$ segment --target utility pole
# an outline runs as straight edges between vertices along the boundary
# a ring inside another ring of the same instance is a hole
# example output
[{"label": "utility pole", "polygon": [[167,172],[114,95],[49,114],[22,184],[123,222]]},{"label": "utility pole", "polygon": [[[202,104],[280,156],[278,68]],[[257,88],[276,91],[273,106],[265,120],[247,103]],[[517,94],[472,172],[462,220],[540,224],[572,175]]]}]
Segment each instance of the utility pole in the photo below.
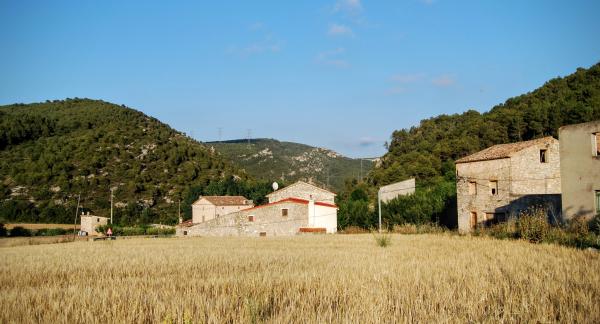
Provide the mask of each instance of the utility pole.
[{"label": "utility pole", "polygon": [[381,191],[381,187],[378,191],[378,211],[379,229],[379,233],[381,233],[382,222],[381,209],[381,196],[380,198]]},{"label": "utility pole", "polygon": [[178,218],[181,224],[182,221],[181,214],[181,201],[179,198],[178,205]]},{"label": "utility pole", "polygon": [[76,211],[75,214],[74,224],[73,241],[75,240],[76,228],[77,219],[79,206],[80,204],[80,193],[78,196]]},{"label": "utility pole", "polygon": [[113,225],[113,188],[110,188],[110,204],[111,202],[110,211],[110,224]]},{"label": "utility pole", "polygon": [[251,129],[247,129],[247,140],[248,144],[250,144],[251,134]]},{"label": "utility pole", "polygon": [[222,127],[218,127],[218,138],[219,144],[222,140],[222,132],[223,128]]},{"label": "utility pole", "polygon": [[360,161],[360,179],[362,182],[363,177],[362,179],[363,169],[363,158],[361,158]]}]

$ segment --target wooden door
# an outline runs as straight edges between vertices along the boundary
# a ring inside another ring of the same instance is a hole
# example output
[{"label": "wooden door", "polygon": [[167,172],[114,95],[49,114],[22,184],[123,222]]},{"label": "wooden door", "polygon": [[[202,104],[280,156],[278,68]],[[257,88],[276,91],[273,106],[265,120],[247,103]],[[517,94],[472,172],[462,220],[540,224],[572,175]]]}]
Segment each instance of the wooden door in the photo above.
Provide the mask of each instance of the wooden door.
[{"label": "wooden door", "polygon": [[477,213],[475,212],[471,212],[470,215],[470,225],[471,229],[475,229],[477,225]]}]

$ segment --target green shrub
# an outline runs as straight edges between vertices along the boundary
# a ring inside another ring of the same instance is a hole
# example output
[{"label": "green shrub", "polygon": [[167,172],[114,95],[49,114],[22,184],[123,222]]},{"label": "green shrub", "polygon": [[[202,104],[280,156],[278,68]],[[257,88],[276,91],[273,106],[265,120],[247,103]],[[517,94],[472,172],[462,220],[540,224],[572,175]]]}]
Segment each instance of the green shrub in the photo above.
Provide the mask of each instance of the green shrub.
[{"label": "green shrub", "polygon": [[32,236],[32,232],[29,230],[25,228],[20,226],[17,226],[10,230],[10,236],[13,237],[27,237]]},{"label": "green shrub", "polygon": [[378,246],[382,247],[386,247],[390,245],[391,243],[391,237],[389,233],[384,233],[386,232],[382,233],[377,233],[379,234],[374,233],[374,238]]},{"label": "green shrub", "polygon": [[595,217],[590,220],[588,224],[589,226],[589,230],[597,235],[600,235],[600,214],[597,214]]},{"label": "green shrub", "polygon": [[44,229],[39,229],[35,232],[35,236],[53,236],[64,235],[68,233],[68,230],[61,228],[42,228]]},{"label": "green shrub", "polygon": [[517,228],[518,228],[519,237],[528,241],[536,243],[542,242],[548,234],[550,230],[550,224],[548,223],[545,210],[541,208],[533,208],[523,213],[519,217],[518,224]]},{"label": "green shrub", "polygon": [[175,233],[175,228],[162,228],[154,227],[150,227],[146,229],[146,234],[149,235],[174,235]]},{"label": "green shrub", "polygon": [[519,237],[518,227],[518,223],[516,219],[512,218],[508,220],[508,221],[493,225],[489,228],[484,230],[487,234],[495,238],[500,239],[515,239]]}]

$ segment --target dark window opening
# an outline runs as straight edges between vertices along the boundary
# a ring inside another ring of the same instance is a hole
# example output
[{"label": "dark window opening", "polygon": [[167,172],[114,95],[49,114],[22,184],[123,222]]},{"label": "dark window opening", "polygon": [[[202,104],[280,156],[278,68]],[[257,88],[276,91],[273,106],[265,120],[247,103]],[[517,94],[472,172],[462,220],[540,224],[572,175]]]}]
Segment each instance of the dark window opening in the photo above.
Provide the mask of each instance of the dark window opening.
[{"label": "dark window opening", "polygon": [[288,209],[286,208],[281,210],[281,215],[284,217],[288,216]]},{"label": "dark window opening", "polygon": [[541,151],[540,149],[540,162],[543,163],[547,163],[547,151],[546,149],[542,149]]},{"label": "dark window opening", "polygon": [[260,231],[259,236],[264,237],[268,234],[265,232],[261,232]]},{"label": "dark window opening", "polygon": [[101,219],[97,218],[97,222],[100,222],[100,220]]},{"label": "dark window opening", "polygon": [[254,215],[249,215],[248,218],[249,223],[250,222],[254,222],[255,218],[254,219]]},{"label": "dark window opening", "polygon": [[187,231],[183,231],[183,235],[186,236],[187,235]]},{"label": "dark window opening", "polygon": [[498,181],[496,180],[491,180],[490,183],[491,195],[497,195],[498,193]]}]

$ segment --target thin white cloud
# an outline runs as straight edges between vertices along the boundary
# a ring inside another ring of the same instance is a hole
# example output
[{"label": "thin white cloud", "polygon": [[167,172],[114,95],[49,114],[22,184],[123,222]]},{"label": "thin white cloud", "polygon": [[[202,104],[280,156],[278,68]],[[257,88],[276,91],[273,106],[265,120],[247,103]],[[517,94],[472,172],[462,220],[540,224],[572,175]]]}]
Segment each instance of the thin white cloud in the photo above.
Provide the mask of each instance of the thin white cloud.
[{"label": "thin white cloud", "polygon": [[340,68],[346,68],[351,64],[347,61],[344,56],[345,52],[345,48],[340,47],[333,50],[325,51],[321,52],[317,54],[316,61],[321,64],[328,65]]},{"label": "thin white cloud", "polygon": [[262,22],[258,21],[253,23],[248,27],[251,31],[256,31],[261,30],[265,28],[265,24]]},{"label": "thin white cloud", "polygon": [[450,75],[445,74],[436,77],[431,80],[432,84],[439,87],[448,87],[452,86],[456,84],[456,81],[454,77]]},{"label": "thin white cloud", "polygon": [[416,73],[412,74],[396,74],[391,76],[389,80],[393,85],[385,92],[389,95],[395,95],[404,93],[408,92],[413,84],[421,82],[425,79],[426,75],[423,73]]},{"label": "thin white cloud", "polygon": [[350,14],[356,14],[360,13],[363,9],[361,2],[361,0],[338,0],[335,5],[334,8],[334,12],[344,12]]},{"label": "thin white cloud", "polygon": [[243,57],[246,57],[258,54],[269,53],[276,53],[282,50],[282,42],[273,39],[269,35],[263,39],[263,40],[251,43],[247,45],[240,47],[233,45],[228,48],[227,53]]},{"label": "thin white cloud", "polygon": [[418,73],[414,74],[398,74],[394,75],[389,79],[393,82],[404,84],[418,82],[416,81],[421,81],[425,76],[425,74],[421,73]]},{"label": "thin white cloud", "polygon": [[[266,25],[262,22],[258,21],[251,24],[247,27],[255,39],[255,40],[245,45],[236,45],[238,44],[231,45],[227,48],[226,53],[232,55],[242,57],[248,57],[254,55],[269,53],[276,53],[282,50],[283,46],[283,42],[276,38],[269,31]],[[262,34],[262,40],[260,37]]]},{"label": "thin white cloud", "polygon": [[352,30],[350,27],[343,25],[333,23],[335,24],[331,24],[328,30],[328,35],[331,36],[352,36],[354,35]]}]

